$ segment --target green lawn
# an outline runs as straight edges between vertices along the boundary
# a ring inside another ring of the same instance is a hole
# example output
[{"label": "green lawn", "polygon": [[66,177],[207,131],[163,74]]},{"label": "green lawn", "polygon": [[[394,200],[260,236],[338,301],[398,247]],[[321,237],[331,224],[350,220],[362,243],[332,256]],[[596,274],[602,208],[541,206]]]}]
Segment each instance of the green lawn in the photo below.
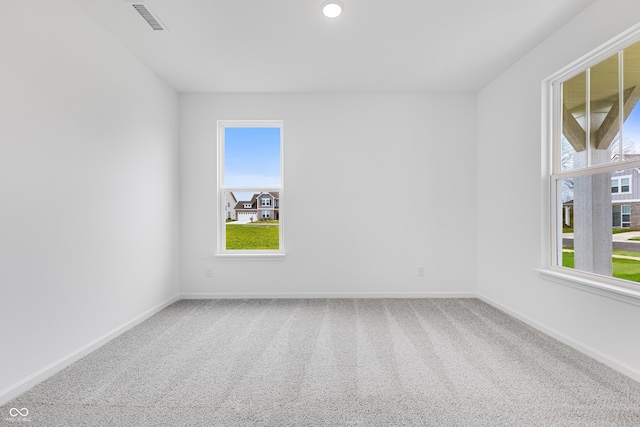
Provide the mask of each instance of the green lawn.
[{"label": "green lawn", "polygon": [[279,250],[279,226],[275,225],[239,225],[234,224],[226,226],[226,250]]},{"label": "green lawn", "polygon": [[[635,282],[640,282],[640,261],[616,258],[612,258],[613,268],[612,276],[618,278]],[[563,252],[563,267],[574,268],[574,252]],[[627,253],[625,254],[640,256],[640,254],[634,253]]]},{"label": "green lawn", "polygon": [[615,250],[612,250],[613,255],[619,255],[636,257],[640,258],[640,253],[636,252],[632,252],[619,250],[613,249]]},{"label": "green lawn", "polygon": [[628,228],[615,228],[612,230],[612,234],[620,234],[629,232],[634,231]]}]

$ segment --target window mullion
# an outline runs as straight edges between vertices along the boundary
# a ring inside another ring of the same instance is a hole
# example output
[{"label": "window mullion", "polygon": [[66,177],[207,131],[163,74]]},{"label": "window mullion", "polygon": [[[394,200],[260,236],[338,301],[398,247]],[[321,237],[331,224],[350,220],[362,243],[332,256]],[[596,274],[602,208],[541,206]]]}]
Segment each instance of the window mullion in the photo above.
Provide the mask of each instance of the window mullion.
[{"label": "window mullion", "polygon": [[592,175],[600,173],[613,172],[624,169],[640,168],[640,160],[626,161],[622,164],[618,163],[613,163],[594,166],[590,168],[583,168],[559,172],[552,175],[553,179],[560,179]]},{"label": "window mullion", "polygon": [[587,67],[585,75],[586,76],[585,81],[586,88],[585,93],[585,141],[587,153],[587,167],[593,166],[591,141],[591,93],[590,89],[591,69]]},{"label": "window mullion", "polygon": [[619,128],[619,139],[618,143],[620,156],[619,157],[619,161],[624,161],[624,154],[623,150],[624,146],[623,134],[624,116],[624,51],[618,51],[618,106],[619,112],[618,116]]},{"label": "window mullion", "polygon": [[563,229],[564,225],[562,220],[563,214],[562,192],[557,190],[562,181],[561,179],[552,179],[552,190],[555,194],[553,211],[556,212],[555,216],[552,220],[555,227],[555,232],[553,236],[553,244],[555,259],[552,260],[555,266],[562,266],[562,262],[563,244],[562,246]]},{"label": "window mullion", "polygon": [[[551,134],[552,141],[560,142],[562,139],[562,117],[563,95],[563,83],[557,83],[552,86],[552,93],[551,97],[552,101],[552,114],[551,119],[552,123],[557,123],[560,125],[552,127],[552,136]],[[554,143],[551,150],[552,156],[552,173],[556,174],[562,171],[562,152],[561,143]]]}]

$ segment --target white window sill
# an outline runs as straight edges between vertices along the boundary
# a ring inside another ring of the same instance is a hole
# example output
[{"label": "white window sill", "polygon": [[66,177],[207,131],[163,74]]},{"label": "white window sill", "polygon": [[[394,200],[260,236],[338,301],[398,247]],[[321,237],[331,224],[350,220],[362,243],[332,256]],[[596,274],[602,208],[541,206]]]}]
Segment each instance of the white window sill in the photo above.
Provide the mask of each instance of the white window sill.
[{"label": "white window sill", "polygon": [[215,255],[216,259],[223,261],[283,261],[285,257],[285,253],[268,253],[264,252],[254,253],[248,253],[245,252],[241,253],[220,253]]},{"label": "white window sill", "polygon": [[640,286],[636,289],[632,289],[631,286],[627,287],[580,276],[576,274],[570,274],[559,270],[551,269],[538,269],[543,279],[548,280],[563,285],[568,286],[633,305],[640,306]]}]

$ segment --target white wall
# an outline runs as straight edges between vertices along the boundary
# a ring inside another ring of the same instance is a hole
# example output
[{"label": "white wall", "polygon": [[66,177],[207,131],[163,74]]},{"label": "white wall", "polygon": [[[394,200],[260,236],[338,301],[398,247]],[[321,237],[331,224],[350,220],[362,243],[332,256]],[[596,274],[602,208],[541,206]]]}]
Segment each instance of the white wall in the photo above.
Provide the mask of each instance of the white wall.
[{"label": "white wall", "polygon": [[640,340],[637,335],[640,322],[640,307],[609,299],[541,279],[535,269],[541,267],[542,241],[543,190],[546,183],[542,177],[541,132],[541,84],[542,80],[640,21],[640,3],[635,0],[599,0],[482,90],[478,96],[478,287],[480,294],[503,307],[625,372],[640,379]]},{"label": "white wall", "polygon": [[[181,292],[193,296],[247,295],[296,296],[458,294],[475,293],[475,253],[476,101],[474,95],[312,94],[280,95],[195,94],[181,96]],[[283,262],[222,261],[214,257],[216,243],[216,121],[221,119],[283,119],[285,128],[285,180],[286,202],[285,242],[287,255]],[[204,278],[204,268],[213,266],[213,278]],[[418,266],[425,266],[426,276],[418,277]]]},{"label": "white wall", "polygon": [[1,0],[0,11],[0,219],[0,401],[19,391],[33,379],[65,358],[178,294],[178,159],[177,94],[67,0],[41,1]]}]

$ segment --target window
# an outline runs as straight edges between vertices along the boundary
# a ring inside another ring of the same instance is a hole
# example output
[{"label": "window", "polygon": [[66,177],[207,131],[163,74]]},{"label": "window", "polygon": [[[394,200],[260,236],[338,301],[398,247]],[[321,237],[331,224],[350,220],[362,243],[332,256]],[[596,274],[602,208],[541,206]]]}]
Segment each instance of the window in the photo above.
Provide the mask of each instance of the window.
[{"label": "window", "polygon": [[631,228],[631,205],[615,205],[612,207],[613,215],[613,228]]},{"label": "window", "polygon": [[621,224],[623,228],[626,228],[630,227],[631,219],[631,206],[629,205],[622,205],[621,208],[621,212],[622,216],[621,220]]},{"label": "window", "polygon": [[549,116],[550,162],[548,168],[551,185],[549,205],[551,209],[549,271],[556,271],[576,282],[619,292],[622,288],[635,298],[640,297],[640,248],[636,253],[623,252],[617,243],[620,238],[613,239],[613,233],[631,227],[631,204],[621,204],[626,200],[640,199],[632,185],[635,168],[640,166],[640,68],[640,30],[629,35],[547,79]]},{"label": "window", "polygon": [[631,193],[630,186],[630,177],[615,177],[611,179],[611,193],[616,194]]},{"label": "window", "polygon": [[[226,199],[237,200],[237,204],[231,208],[236,220],[231,222],[218,221],[218,247],[217,254],[223,256],[235,255],[242,256],[271,256],[284,254],[282,214],[283,182],[283,121],[218,121],[218,196],[222,207]],[[257,210],[261,207],[268,207],[270,210]],[[218,218],[224,218],[222,208]]]}]

